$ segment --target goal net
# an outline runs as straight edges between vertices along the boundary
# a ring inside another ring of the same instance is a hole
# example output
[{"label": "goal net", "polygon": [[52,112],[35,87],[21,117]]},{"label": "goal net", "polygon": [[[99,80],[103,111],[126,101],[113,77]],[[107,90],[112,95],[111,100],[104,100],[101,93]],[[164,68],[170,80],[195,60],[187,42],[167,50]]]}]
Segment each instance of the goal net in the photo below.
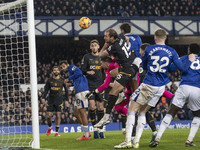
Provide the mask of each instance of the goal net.
[{"label": "goal net", "polygon": [[32,147],[33,136],[32,135],[32,118],[31,99],[32,101],[30,87],[26,88],[21,88],[22,85],[30,85],[31,81],[30,70],[29,38],[28,33],[27,11],[27,7],[26,0],[19,0],[15,1],[7,0],[8,3],[1,4],[0,7],[0,148],[17,147]]}]

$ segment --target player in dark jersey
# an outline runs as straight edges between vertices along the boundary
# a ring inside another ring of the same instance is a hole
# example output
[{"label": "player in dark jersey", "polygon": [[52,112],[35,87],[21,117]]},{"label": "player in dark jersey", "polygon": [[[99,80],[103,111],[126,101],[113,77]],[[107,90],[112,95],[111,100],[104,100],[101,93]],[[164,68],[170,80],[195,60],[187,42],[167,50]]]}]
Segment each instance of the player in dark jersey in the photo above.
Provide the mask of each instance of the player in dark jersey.
[{"label": "player in dark jersey", "polygon": [[[63,103],[63,87],[65,90],[65,97],[67,100],[68,94],[67,96],[68,92],[66,86],[64,82],[64,77],[63,79],[60,75],[60,71],[58,66],[54,66],[53,69],[53,76],[50,78],[48,80],[45,85],[44,92],[42,96],[42,102],[47,105],[47,120],[49,127],[46,133],[47,136],[49,136],[51,132],[52,128],[53,128],[51,119],[53,115],[53,112],[57,113],[56,114],[56,131],[55,136],[61,136],[58,134],[60,123],[60,119]],[[46,103],[45,99],[46,99],[48,94],[49,94],[48,98],[48,102]]]},{"label": "player in dark jersey", "polygon": [[105,33],[104,37],[105,43],[103,47],[100,52],[100,57],[103,58],[109,55],[113,55],[115,57],[116,61],[119,65],[119,70],[120,70],[114,82],[114,85],[109,93],[108,105],[107,105],[106,109],[106,113],[102,119],[94,126],[97,127],[101,127],[104,125],[109,123],[110,121],[109,119],[111,111],[115,104],[118,98],[118,94],[123,90],[127,83],[131,83],[129,84],[132,85],[132,78],[135,76],[138,69],[137,65],[132,64],[136,56],[135,55],[130,49],[130,47],[129,38],[122,35],[121,38],[114,29],[108,29]]},{"label": "player in dark jersey", "polygon": [[[88,82],[89,90],[90,92],[93,91],[100,86],[103,82],[102,75],[101,62],[98,51],[100,46],[99,47],[99,42],[96,40],[92,40],[90,43],[90,48],[92,51],[92,52],[85,55],[84,56],[82,62],[81,69],[84,75],[86,75]],[[104,110],[103,99],[100,94],[95,94],[88,99],[89,103],[89,114],[93,127],[96,123],[96,103],[98,111],[97,114],[98,118],[98,122],[102,118],[104,114]],[[104,138],[103,134],[103,130],[99,130],[99,132],[97,128],[94,128],[94,138],[97,139],[99,138],[99,135],[101,135],[100,138]]]},{"label": "player in dark jersey", "polygon": [[130,46],[130,50],[134,51],[136,55],[136,57],[133,63],[134,64],[139,67],[140,63],[142,62],[140,54],[140,47],[142,44],[141,38],[137,35],[131,33],[131,26],[130,24],[125,22],[126,23],[123,23],[120,27],[122,36],[123,35],[129,37]]}]

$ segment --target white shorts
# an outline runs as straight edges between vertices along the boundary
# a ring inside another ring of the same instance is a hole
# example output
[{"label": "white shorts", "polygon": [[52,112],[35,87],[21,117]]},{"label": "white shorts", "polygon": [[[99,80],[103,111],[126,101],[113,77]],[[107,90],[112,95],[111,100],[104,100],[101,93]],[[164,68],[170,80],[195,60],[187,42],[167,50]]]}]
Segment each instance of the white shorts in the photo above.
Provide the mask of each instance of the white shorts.
[{"label": "white shorts", "polygon": [[141,62],[142,64],[142,62],[141,58],[137,57],[136,57],[133,62],[133,64],[135,64],[139,69]]},{"label": "white shorts", "polygon": [[142,105],[147,104],[152,107],[155,107],[160,98],[163,94],[165,90],[165,84],[164,86],[156,87],[158,86],[153,86],[142,83],[134,93],[132,94],[131,99],[132,100],[133,100]]},{"label": "white shorts", "polygon": [[78,107],[77,108],[77,109],[86,108],[88,107],[88,99],[86,98],[86,94],[90,92],[88,91],[85,91],[75,94],[75,101],[74,106]]},{"label": "white shorts", "polygon": [[180,85],[175,93],[175,95],[172,101],[172,105],[173,104],[178,107],[181,108],[183,107],[186,102],[190,104],[189,105],[191,110],[194,111],[200,110],[200,88],[192,86],[186,85]]}]

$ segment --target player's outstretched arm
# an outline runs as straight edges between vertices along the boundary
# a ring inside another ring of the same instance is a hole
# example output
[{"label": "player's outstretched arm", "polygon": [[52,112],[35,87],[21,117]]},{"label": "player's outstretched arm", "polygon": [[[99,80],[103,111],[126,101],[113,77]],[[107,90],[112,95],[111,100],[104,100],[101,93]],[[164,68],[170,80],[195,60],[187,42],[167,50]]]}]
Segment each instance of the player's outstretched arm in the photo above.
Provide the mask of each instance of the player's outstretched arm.
[{"label": "player's outstretched arm", "polygon": [[110,83],[112,79],[113,78],[109,75],[111,74],[107,74],[107,75],[106,79],[105,79],[103,84],[95,90],[95,93],[98,93],[103,91],[108,88]]},{"label": "player's outstretched arm", "polygon": [[111,70],[109,73],[112,78],[113,76],[113,78],[117,76],[119,71],[118,72],[118,68],[114,68],[116,69]]},{"label": "player's outstretched arm", "polygon": [[48,93],[50,89],[50,84],[48,79],[47,81],[44,88],[44,92],[42,96],[42,99],[45,99],[46,98]]},{"label": "player's outstretched arm", "polygon": [[108,54],[107,49],[110,45],[109,43],[105,43],[101,50],[99,54],[100,58],[105,58],[103,57],[109,56],[109,52]]},{"label": "player's outstretched arm", "polygon": [[178,69],[182,72],[184,72],[188,70],[192,62],[195,61],[195,55],[194,54],[190,54],[188,57],[189,61],[184,62],[180,59],[178,57],[173,60],[174,62],[174,63]]}]

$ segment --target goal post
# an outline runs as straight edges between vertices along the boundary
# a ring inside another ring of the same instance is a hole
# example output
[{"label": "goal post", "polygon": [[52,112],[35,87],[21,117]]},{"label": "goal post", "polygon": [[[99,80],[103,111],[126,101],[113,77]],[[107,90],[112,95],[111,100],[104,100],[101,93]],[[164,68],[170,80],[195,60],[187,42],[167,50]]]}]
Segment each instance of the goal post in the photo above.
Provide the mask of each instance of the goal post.
[{"label": "goal post", "polygon": [[[5,3],[0,5],[0,148],[17,147],[31,147],[35,149],[39,149],[40,147],[39,126],[38,107],[37,77],[36,60],[35,31],[34,20],[34,7],[33,0],[13,0],[13,2]],[[21,87],[22,84],[30,85],[30,90],[23,91]]]},{"label": "goal post", "polygon": [[31,92],[32,114],[32,118],[33,122],[32,123],[33,139],[32,148],[38,149],[40,148],[40,144],[39,127],[38,108],[38,103],[37,84],[37,78],[36,59],[36,51],[35,34],[34,11],[34,7],[33,0],[27,0],[27,4],[28,22],[28,34],[29,50],[30,70],[31,88]]}]

